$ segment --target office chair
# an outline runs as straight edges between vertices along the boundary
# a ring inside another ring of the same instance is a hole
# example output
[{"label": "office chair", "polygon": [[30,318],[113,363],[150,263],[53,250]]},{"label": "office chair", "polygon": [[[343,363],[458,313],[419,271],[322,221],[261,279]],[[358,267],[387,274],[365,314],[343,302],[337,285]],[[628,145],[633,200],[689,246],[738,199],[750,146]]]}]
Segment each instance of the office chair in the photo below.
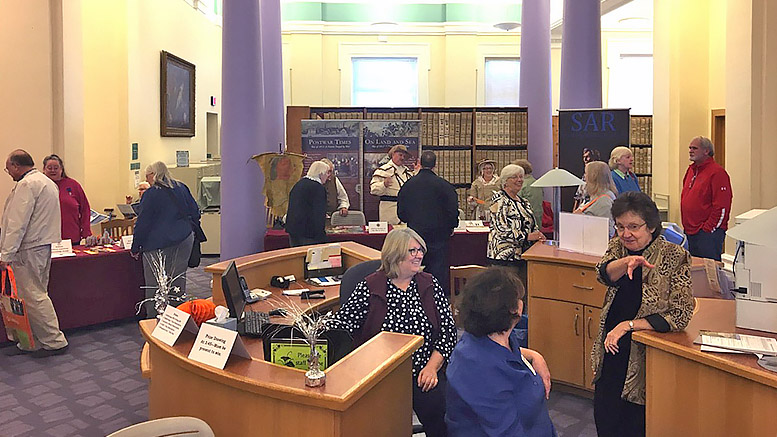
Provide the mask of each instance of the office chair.
[{"label": "office chair", "polygon": [[332,213],[331,220],[331,226],[363,226],[367,223],[364,215],[362,211],[349,210],[347,216],[342,216],[336,211]]},{"label": "office chair", "polygon": [[341,306],[347,301],[358,283],[362,281],[368,275],[377,271],[381,264],[381,259],[365,261],[348,268],[342,277],[340,287],[340,302]]},{"label": "office chair", "polygon": [[475,265],[468,265],[464,266],[450,266],[450,293],[451,291],[450,301],[453,317],[455,322],[458,323],[458,312],[456,304],[461,291],[469,278],[486,269],[486,267]]},{"label": "office chair", "polygon": [[208,424],[202,420],[194,417],[181,416],[156,419],[136,424],[122,429],[108,435],[107,437],[166,437],[187,436],[214,437],[214,433]]}]

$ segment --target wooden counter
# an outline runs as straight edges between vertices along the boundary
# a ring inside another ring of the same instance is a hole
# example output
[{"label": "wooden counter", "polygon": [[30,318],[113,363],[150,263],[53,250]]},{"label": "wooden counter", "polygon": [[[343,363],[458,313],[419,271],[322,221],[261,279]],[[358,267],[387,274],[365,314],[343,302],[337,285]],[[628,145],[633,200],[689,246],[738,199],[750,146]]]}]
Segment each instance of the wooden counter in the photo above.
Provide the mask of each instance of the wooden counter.
[{"label": "wooden counter", "polygon": [[682,435],[695,436],[777,436],[777,373],[765,370],[756,363],[757,359],[753,354],[736,354],[701,352],[700,346],[693,343],[701,330],[735,332],[777,338],[777,334],[735,328],[735,302],[731,300],[696,298],[697,307],[691,321],[685,331],[669,333],[642,331],[633,333],[633,340],[647,345],[647,380],[646,427],[648,436]]}]

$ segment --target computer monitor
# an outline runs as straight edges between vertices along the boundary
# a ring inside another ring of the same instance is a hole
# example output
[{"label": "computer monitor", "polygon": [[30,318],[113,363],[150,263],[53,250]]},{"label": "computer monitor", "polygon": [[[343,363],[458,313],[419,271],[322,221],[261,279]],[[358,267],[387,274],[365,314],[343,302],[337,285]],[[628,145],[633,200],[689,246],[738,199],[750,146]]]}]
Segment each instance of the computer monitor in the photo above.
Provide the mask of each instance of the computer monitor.
[{"label": "computer monitor", "polygon": [[243,315],[246,303],[244,294],[243,294],[238,271],[235,262],[231,261],[227,269],[223,272],[221,277],[222,289],[230,316],[235,318],[239,321]]},{"label": "computer monitor", "polygon": [[116,206],[126,219],[134,218],[137,214],[133,205],[127,204],[117,204]]}]

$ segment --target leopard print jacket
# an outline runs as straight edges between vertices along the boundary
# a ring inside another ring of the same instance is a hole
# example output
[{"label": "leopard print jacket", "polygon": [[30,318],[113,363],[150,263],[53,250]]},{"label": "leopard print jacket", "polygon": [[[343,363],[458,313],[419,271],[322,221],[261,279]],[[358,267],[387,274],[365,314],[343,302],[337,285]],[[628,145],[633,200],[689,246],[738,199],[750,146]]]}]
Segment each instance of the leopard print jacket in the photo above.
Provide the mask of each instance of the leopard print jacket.
[{"label": "leopard print jacket", "polygon": [[[641,318],[653,314],[659,314],[668,322],[671,331],[682,331],[688,324],[692,316],[695,305],[691,287],[690,266],[690,254],[680,246],[666,241],[663,236],[659,236],[644,250],[643,255],[648,262],[656,266],[654,269],[642,268],[642,303],[635,318]],[[644,405],[646,396],[645,389],[646,354],[645,345],[632,341],[626,377],[621,397],[629,402]],[[594,372],[594,383],[598,380],[604,359],[605,321],[618,288],[599,276],[597,280],[608,286],[601,314],[598,336],[591,352],[592,365]],[[605,254],[596,267],[598,273],[601,266],[610,261],[625,257],[629,254],[618,237],[610,240]]]}]

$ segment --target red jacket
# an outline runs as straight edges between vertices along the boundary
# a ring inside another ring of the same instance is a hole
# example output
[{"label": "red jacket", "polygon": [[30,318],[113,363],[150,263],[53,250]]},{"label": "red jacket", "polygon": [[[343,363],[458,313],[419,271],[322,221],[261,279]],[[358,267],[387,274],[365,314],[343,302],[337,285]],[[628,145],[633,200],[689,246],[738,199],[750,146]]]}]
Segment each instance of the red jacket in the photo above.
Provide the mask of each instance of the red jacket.
[{"label": "red jacket", "polygon": [[719,228],[726,230],[729,218],[732,201],[732,191],[729,176],[723,168],[711,157],[699,164],[695,163],[690,165],[683,179],[683,187],[681,195],[681,210],[682,222],[685,233],[689,235],[696,235],[700,230],[711,232]]}]

